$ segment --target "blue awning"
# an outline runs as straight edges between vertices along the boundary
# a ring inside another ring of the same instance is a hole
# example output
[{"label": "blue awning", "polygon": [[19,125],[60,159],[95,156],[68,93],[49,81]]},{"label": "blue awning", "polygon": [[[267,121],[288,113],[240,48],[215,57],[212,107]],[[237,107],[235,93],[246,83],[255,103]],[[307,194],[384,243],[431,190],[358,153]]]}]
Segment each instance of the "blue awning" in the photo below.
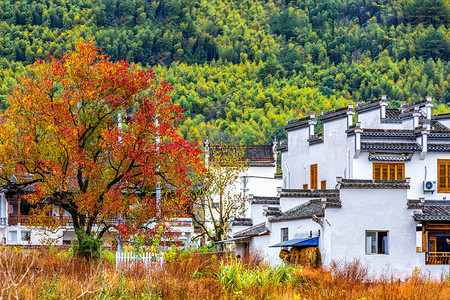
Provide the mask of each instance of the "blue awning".
[{"label": "blue awning", "polygon": [[269,247],[280,247],[299,246],[318,246],[319,244],[319,237],[315,237],[313,238],[293,239],[289,240],[279,243],[275,244]]}]

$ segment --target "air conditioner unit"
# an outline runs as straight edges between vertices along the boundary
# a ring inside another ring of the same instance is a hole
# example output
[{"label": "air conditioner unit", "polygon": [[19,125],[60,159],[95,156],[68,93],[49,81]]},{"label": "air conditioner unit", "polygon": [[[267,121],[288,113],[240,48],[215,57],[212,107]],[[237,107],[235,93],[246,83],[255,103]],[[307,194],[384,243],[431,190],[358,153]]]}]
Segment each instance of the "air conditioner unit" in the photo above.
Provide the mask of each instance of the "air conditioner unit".
[{"label": "air conditioner unit", "polygon": [[423,181],[423,191],[426,192],[434,192],[436,189],[436,181]]}]

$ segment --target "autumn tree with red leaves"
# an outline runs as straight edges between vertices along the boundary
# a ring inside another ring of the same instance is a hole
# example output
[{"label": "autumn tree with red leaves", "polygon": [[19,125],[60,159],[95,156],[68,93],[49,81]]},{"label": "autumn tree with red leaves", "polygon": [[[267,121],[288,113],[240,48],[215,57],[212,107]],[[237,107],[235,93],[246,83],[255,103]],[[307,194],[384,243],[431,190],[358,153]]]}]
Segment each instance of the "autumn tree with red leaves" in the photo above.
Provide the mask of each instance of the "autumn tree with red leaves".
[{"label": "autumn tree with red leaves", "polygon": [[[34,191],[25,195],[27,202],[38,204],[32,223],[43,225],[52,218],[45,213],[47,205],[57,205],[69,213],[77,233],[78,244],[88,237],[99,239],[112,228],[117,226],[117,218],[123,218],[127,221],[126,228],[135,228],[151,220],[164,220],[176,216],[189,197],[185,194],[191,190],[193,174],[202,170],[199,148],[182,139],[175,128],[182,118],[181,108],[172,103],[168,94],[172,89],[169,83],[165,82],[150,69],[146,71],[138,70],[125,61],[111,62],[108,56],[102,54],[91,42],[78,42],[75,50],[67,53],[61,58],[50,57],[36,62],[27,76],[21,78],[9,97],[9,107],[2,117],[0,127],[0,178],[2,187],[12,190],[23,190],[26,186]],[[154,195],[158,185],[165,190],[163,200],[158,203]]]}]

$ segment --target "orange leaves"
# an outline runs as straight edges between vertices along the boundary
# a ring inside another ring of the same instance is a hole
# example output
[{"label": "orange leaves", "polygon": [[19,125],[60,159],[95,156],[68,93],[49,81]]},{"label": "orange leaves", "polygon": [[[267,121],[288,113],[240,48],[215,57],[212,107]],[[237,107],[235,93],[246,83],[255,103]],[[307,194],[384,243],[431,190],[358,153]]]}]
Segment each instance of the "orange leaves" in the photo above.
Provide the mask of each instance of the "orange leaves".
[{"label": "orange leaves", "polygon": [[[185,194],[191,189],[193,173],[202,172],[201,153],[196,144],[192,145],[178,135],[176,128],[181,118],[181,109],[173,104],[168,94],[172,89],[169,83],[162,81],[151,69],[146,71],[137,70],[126,61],[112,62],[95,47],[91,41],[78,43],[75,50],[67,53],[60,58],[50,57],[36,62],[30,75],[19,80],[19,85],[13,90],[9,100],[10,105],[0,125],[0,163],[4,168],[0,178],[5,186],[17,184],[26,185],[34,181],[34,193],[30,198],[35,202],[49,198],[55,203],[64,207],[88,234],[91,229],[85,220],[96,218],[107,224],[109,219],[130,214],[139,215],[139,222],[153,218],[170,217],[187,198]],[[145,205],[138,205],[137,192],[146,197],[153,194],[158,184],[169,193],[177,196],[166,202],[164,213],[158,211],[154,201],[144,201]],[[16,182],[10,182],[13,173]]]}]

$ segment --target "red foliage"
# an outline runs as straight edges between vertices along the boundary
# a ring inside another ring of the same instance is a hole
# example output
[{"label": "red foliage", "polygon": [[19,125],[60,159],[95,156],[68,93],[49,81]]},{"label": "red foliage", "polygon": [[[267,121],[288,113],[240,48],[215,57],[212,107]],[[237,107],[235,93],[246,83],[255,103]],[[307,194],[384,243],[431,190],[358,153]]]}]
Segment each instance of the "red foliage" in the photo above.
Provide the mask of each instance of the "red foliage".
[{"label": "red foliage", "polygon": [[[114,224],[108,221],[118,217],[127,217],[130,226],[136,226],[150,219],[164,219],[172,217],[184,206],[192,186],[192,174],[203,170],[200,150],[179,136],[176,127],[182,117],[180,107],[173,104],[168,94],[173,89],[169,83],[161,80],[152,70],[138,70],[126,61],[111,62],[108,56],[101,53],[91,42],[78,42],[75,50],[67,53],[60,59],[53,57],[37,61],[29,75],[20,79],[9,99],[9,107],[0,125],[0,163],[3,169],[0,180],[5,187],[18,187],[31,186],[35,192],[28,195],[28,201],[35,202],[50,199],[70,213],[74,221],[75,228],[83,228],[89,235],[95,223],[106,229]],[[157,204],[153,193],[158,185],[164,189],[164,201]]]}]

